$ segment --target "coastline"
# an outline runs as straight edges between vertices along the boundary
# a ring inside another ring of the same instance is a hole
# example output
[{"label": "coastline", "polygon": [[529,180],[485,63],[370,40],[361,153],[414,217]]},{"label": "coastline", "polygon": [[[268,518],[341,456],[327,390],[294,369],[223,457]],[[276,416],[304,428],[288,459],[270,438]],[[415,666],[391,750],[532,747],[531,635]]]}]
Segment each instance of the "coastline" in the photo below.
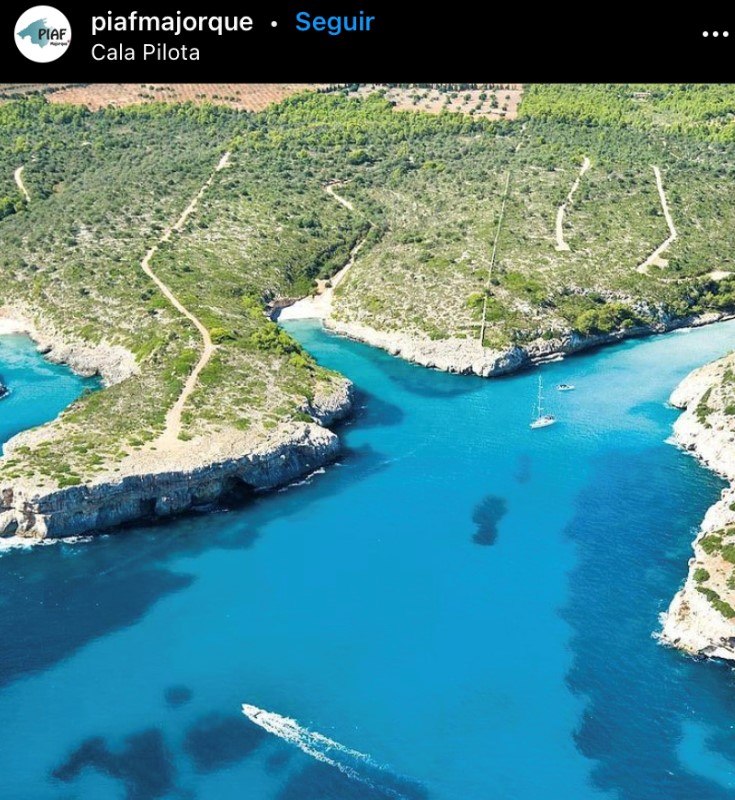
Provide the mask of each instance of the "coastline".
[{"label": "coastline", "polygon": [[573,331],[561,338],[545,341],[538,341],[522,346],[513,346],[503,350],[494,350],[482,346],[477,340],[457,339],[431,340],[394,332],[382,332],[366,326],[338,321],[331,316],[323,320],[324,327],[331,332],[380,348],[393,355],[425,367],[458,374],[472,374],[482,377],[503,376],[575,354],[634,338],[657,335],[688,327],[698,327],[735,318],[735,313],[711,313],[668,320],[652,325],[638,326],[605,334],[581,335]]},{"label": "coastline", "polygon": [[672,600],[667,611],[661,615],[660,641],[694,656],[735,660],[735,618],[731,613],[735,597],[733,563],[728,549],[727,537],[735,533],[735,463],[735,423],[727,412],[726,398],[722,386],[735,362],[735,356],[730,355],[692,371],[677,387],[670,397],[671,404],[684,410],[674,424],[674,443],[683,450],[695,456],[701,463],[727,480],[729,485],[722,491],[720,499],[707,510],[692,546],[693,554],[688,563],[688,572],[684,583]]},{"label": "coastline", "polygon": [[[134,452],[89,482],[64,488],[18,479],[0,487],[0,537],[17,536],[35,538],[64,537],[106,530],[141,519],[169,516],[208,505],[236,491],[262,491],[284,485],[331,462],[340,450],[339,438],[326,427],[349,414],[352,403],[352,384],[345,379],[315,397],[303,411],[312,417],[313,423],[284,423],[266,437],[246,437],[233,430],[189,442],[179,442],[166,450]],[[487,377],[505,374],[599,346],[689,326],[701,326],[732,317],[728,314],[711,314],[669,321],[667,325],[640,327],[605,335],[582,337],[574,335],[523,348],[493,351],[469,340],[426,340],[395,333],[385,333],[363,326],[340,324],[331,317],[333,285],[323,284],[315,296],[287,305],[283,319],[318,318],[333,333],[368,343],[416,364],[445,371]],[[33,322],[14,308],[0,308],[0,333],[24,333],[32,337],[43,355],[56,363],[64,363],[80,375],[101,375],[106,387],[125,379],[138,371],[133,355],[123,348],[103,343],[97,346],[65,338],[51,325]],[[4,444],[4,455],[23,445],[43,443],[47,425],[22,432]],[[735,480],[735,454],[730,479]],[[279,318],[280,307],[272,315]],[[735,512],[730,512],[735,525]]]},{"label": "coastline", "polygon": [[[165,449],[151,449],[132,452],[88,482],[61,488],[52,482],[19,478],[0,483],[0,540],[23,538],[32,541],[102,532],[131,522],[165,517],[209,506],[224,498],[272,489],[299,479],[334,460],[341,449],[339,437],[326,427],[349,415],[352,405],[352,384],[345,378],[321,389],[302,410],[314,421],[283,423],[267,435],[246,435],[228,428],[215,435],[175,443]],[[125,348],[105,343],[94,345],[64,336],[40,316],[32,318],[7,305],[0,309],[0,334],[26,334],[34,340],[41,354],[54,363],[62,363],[81,376],[99,375],[107,388],[138,373],[135,357]],[[43,444],[55,422],[23,431],[4,443],[1,451],[5,457],[19,447]]]},{"label": "coastline", "polygon": [[[731,368],[735,375],[735,354],[694,370],[672,392],[669,403],[684,410],[674,425],[673,440],[677,446],[695,456],[706,466],[726,479],[729,485],[706,514],[696,536],[685,582],[661,617],[661,631],[656,635],[660,642],[695,656],[735,660],[735,572],[732,562],[723,557],[721,550],[713,551],[704,541],[708,534],[717,536],[730,528],[735,538],[735,417],[726,413],[724,404],[713,410],[706,425],[700,421],[698,413],[702,400]],[[330,332],[383,349],[392,355],[423,366],[450,372],[488,377],[504,375],[555,359],[628,339],[661,334],[688,327],[698,327],[734,318],[733,313],[712,313],[665,321],[655,326],[642,326],[605,335],[583,337],[572,334],[562,340],[550,341],[526,348],[515,347],[505,351],[491,351],[467,340],[421,340],[404,334],[378,331],[366,326],[342,323],[321,311],[331,308],[331,296],[328,303],[302,301],[291,306],[294,310],[286,319],[308,318],[319,319]],[[729,606],[733,609],[733,617],[722,615],[722,607],[729,616]],[[704,585],[700,577],[705,574],[707,579]]]},{"label": "coastline", "polygon": [[124,347],[103,342],[97,345],[63,334],[51,323],[40,314],[22,312],[15,307],[6,305],[0,307],[0,335],[23,334],[27,335],[36,343],[38,351],[52,363],[65,364],[74,372],[84,377],[99,375],[105,386],[112,386],[137,373],[138,367],[134,355]]},{"label": "coastline", "polygon": [[[275,303],[271,316],[274,320],[315,319],[321,321],[325,329],[332,333],[382,349],[392,355],[421,366],[451,373],[484,377],[502,376],[578,353],[629,339],[661,334],[688,327],[698,327],[735,318],[735,312],[712,312],[680,318],[668,318],[652,325],[637,326],[605,334],[593,334],[585,337],[573,331],[557,339],[536,341],[524,346],[517,345],[497,350],[485,347],[477,340],[451,338],[434,340],[394,331],[381,331],[369,326],[337,320],[332,314],[333,298],[331,287],[325,290],[321,288],[312,296],[291,302],[284,299]],[[343,279],[346,267],[337,274]]]}]

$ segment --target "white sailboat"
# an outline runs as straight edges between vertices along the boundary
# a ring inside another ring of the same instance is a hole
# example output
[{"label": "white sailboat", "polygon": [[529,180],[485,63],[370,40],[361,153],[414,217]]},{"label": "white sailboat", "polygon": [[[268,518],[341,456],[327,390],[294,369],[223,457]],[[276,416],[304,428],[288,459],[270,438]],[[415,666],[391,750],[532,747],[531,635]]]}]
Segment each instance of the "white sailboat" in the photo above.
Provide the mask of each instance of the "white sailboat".
[{"label": "white sailboat", "polygon": [[541,376],[539,376],[538,383],[538,392],[536,412],[536,418],[530,423],[530,427],[533,429],[546,427],[555,424],[556,420],[555,416],[548,414],[544,414],[542,405],[543,395],[543,386]]}]

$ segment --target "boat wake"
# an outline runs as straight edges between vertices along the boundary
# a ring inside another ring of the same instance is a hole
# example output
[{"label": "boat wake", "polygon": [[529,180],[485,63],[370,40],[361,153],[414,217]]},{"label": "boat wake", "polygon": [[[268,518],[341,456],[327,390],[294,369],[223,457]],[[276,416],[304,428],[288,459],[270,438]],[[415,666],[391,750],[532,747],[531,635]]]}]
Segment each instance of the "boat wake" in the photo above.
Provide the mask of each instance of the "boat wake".
[{"label": "boat wake", "polygon": [[[294,719],[272,712],[267,711],[250,704],[243,704],[242,711],[245,716],[271,734],[297,747],[303,752],[318,761],[335,768],[351,779],[359,782],[375,790],[384,796],[400,800],[409,800],[411,793],[405,794],[399,790],[385,785],[387,779],[389,782],[402,781],[388,773],[368,755],[343,745],[319,733],[302,726]],[[380,776],[375,775],[380,772]]]}]

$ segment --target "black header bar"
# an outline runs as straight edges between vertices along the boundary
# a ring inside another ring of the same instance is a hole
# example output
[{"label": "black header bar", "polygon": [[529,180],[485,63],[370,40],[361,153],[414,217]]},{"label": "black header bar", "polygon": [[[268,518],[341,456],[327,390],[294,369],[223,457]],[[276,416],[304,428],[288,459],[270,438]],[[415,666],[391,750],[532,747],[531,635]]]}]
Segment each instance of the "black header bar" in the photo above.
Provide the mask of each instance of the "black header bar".
[{"label": "black header bar", "polygon": [[661,4],[656,11],[643,11],[641,4],[577,6],[556,1],[539,11],[531,5],[450,2],[433,11],[417,4],[375,2],[240,2],[236,6],[213,3],[177,5],[103,3],[89,11],[76,11],[64,0],[52,0],[71,24],[71,41],[57,61],[34,64],[15,47],[17,19],[33,5],[28,4],[6,3],[0,14],[6,44],[0,77],[5,82],[280,82],[456,82],[637,81],[670,82],[735,81],[735,15],[692,9],[679,13]]}]

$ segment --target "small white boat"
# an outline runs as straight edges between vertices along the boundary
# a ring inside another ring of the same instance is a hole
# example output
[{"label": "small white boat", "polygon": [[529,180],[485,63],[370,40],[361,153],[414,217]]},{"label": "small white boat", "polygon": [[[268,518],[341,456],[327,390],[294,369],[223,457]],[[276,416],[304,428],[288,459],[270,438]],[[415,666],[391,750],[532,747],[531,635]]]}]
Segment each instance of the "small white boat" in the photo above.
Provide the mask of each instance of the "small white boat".
[{"label": "small white boat", "polygon": [[571,384],[561,383],[556,386],[557,390],[561,392],[566,392],[575,390],[576,387]]},{"label": "small white boat", "polygon": [[543,389],[541,376],[539,376],[538,387],[538,394],[536,412],[536,416],[530,424],[530,428],[535,429],[542,428],[550,426],[556,423],[556,419],[554,415],[543,413],[542,401],[543,397]]}]

